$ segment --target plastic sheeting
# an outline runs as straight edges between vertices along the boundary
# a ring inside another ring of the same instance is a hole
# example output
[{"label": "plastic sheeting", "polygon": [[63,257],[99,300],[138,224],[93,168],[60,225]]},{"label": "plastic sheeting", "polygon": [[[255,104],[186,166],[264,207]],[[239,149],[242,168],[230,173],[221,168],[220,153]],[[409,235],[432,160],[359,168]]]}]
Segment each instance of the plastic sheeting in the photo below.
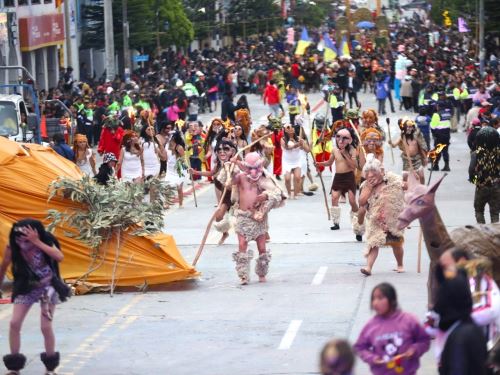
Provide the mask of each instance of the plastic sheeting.
[{"label": "plastic sheeting", "polygon": [[[105,254],[104,260],[99,260],[97,264],[91,265],[90,250],[86,245],[72,238],[65,236],[64,232],[76,230],[61,224],[54,233],[60,242],[65,258],[60,265],[63,278],[67,280],[77,279],[102,262],[100,266],[85,279],[89,282],[99,284],[110,284],[115,258],[117,262],[115,277],[115,283],[119,286],[131,286],[145,284],[159,284],[191,278],[197,275],[196,270],[185,261],[180,253],[172,236],[163,233],[146,237],[132,236],[125,232],[120,237],[120,244],[117,258],[117,236],[102,244],[100,253]],[[12,224],[17,221],[29,217],[34,218],[46,223],[47,209],[68,210],[77,205],[70,200],[58,196],[47,202],[50,183],[60,176],[77,179],[81,177],[81,172],[75,164],[60,156],[50,148],[34,144],[19,144],[0,137],[0,254],[4,251]]]}]

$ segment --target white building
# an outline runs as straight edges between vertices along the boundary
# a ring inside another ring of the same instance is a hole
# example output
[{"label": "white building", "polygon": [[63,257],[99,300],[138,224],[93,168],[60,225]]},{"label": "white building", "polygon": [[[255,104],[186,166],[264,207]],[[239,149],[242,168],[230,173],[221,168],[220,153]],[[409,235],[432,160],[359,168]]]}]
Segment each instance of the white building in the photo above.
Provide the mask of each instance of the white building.
[{"label": "white building", "polygon": [[[63,67],[72,66],[74,70],[74,76],[78,77],[78,50],[76,34],[75,0],[66,0],[61,4],[60,0],[0,0],[0,49],[1,65],[22,65],[29,71],[36,80],[37,88],[46,90],[57,85],[59,78],[59,69]],[[17,72],[11,72],[8,77],[2,76],[0,80],[12,82],[16,80]],[[7,32],[3,33],[2,20],[6,22]]]}]

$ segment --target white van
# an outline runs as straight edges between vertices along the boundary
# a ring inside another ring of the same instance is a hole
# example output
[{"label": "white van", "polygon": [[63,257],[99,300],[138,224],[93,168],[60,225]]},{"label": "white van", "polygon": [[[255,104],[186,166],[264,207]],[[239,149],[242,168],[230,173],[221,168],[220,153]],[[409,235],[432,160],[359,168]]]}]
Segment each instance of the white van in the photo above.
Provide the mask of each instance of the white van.
[{"label": "white van", "polygon": [[21,95],[13,94],[0,94],[0,136],[6,137],[11,140],[19,142],[35,142],[35,131],[38,127],[38,122],[36,114],[30,114],[27,109],[26,105]]}]

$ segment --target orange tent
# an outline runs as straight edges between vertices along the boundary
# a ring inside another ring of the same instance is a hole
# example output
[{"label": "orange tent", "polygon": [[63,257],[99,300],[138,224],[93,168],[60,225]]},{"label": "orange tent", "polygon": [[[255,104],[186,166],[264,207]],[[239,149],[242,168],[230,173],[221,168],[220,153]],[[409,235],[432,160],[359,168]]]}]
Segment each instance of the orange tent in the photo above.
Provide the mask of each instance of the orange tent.
[{"label": "orange tent", "polygon": [[[75,164],[60,156],[50,148],[34,144],[20,144],[0,137],[0,252],[3,253],[12,224],[16,221],[29,217],[40,220],[47,224],[46,217],[49,208],[65,211],[76,206],[71,200],[58,197],[47,203],[49,184],[60,176],[77,179],[81,177],[81,172]],[[117,286],[130,286],[142,284],[161,284],[193,277],[197,275],[196,270],[185,261],[179,251],[172,236],[161,233],[154,236],[141,237],[123,233],[120,240],[120,248],[115,276]],[[90,249],[80,242],[63,234],[74,230],[61,224],[54,233],[59,240],[65,257],[60,266],[63,279],[75,280],[87,272],[91,264]],[[87,277],[88,282],[105,285],[110,284],[112,271],[115,262],[116,248],[116,237],[101,245],[101,250],[105,255],[102,265]]]}]

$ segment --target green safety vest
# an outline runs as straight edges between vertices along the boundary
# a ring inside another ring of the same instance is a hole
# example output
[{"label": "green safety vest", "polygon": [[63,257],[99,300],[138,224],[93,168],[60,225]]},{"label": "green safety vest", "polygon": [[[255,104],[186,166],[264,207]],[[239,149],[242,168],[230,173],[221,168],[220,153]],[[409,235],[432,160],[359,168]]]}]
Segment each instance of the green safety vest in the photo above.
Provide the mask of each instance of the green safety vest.
[{"label": "green safety vest", "polygon": [[437,111],[436,113],[434,113],[431,119],[430,126],[431,130],[440,129],[444,129],[451,128],[451,120],[449,119],[443,119]]},{"label": "green safety vest", "polygon": [[345,104],[341,101],[338,101],[337,97],[334,95],[330,95],[329,104],[331,109],[332,108],[339,108],[339,107],[344,105]]}]

